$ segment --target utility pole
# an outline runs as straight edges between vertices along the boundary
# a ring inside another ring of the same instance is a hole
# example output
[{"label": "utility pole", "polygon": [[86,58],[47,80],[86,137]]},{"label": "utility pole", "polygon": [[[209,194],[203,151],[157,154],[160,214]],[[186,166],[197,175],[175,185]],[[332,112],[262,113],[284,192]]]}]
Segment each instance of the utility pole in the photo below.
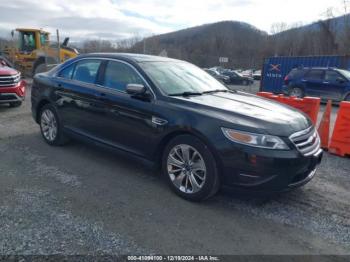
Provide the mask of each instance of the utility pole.
[{"label": "utility pole", "polygon": [[143,54],[146,54],[146,38],[144,38],[143,41]]},{"label": "utility pole", "polygon": [[56,29],[57,39],[57,51],[58,61],[59,65],[61,63],[60,52],[60,42],[59,31],[60,30]]},{"label": "utility pole", "polygon": [[343,0],[342,3],[343,1],[344,15],[346,15],[348,13],[347,10],[348,9],[347,6],[349,2],[348,0]]}]

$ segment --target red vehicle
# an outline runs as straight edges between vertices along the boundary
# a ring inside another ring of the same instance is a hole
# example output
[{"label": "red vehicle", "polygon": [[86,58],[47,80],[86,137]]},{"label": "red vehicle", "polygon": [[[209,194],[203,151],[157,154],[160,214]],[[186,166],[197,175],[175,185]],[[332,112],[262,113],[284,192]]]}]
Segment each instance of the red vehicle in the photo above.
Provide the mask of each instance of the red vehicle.
[{"label": "red vehicle", "polygon": [[21,73],[16,70],[10,67],[6,60],[0,57],[0,104],[7,103],[12,107],[17,107],[21,105],[25,97],[25,93],[26,83],[24,80],[21,80]]}]

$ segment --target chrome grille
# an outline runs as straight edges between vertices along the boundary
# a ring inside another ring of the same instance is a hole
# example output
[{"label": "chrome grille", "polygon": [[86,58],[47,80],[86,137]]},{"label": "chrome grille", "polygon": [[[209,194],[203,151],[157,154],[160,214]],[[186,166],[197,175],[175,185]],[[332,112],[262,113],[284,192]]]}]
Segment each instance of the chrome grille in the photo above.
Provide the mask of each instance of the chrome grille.
[{"label": "chrome grille", "polygon": [[293,134],[289,137],[300,153],[305,156],[317,155],[321,152],[320,145],[320,139],[318,134],[314,127],[311,127],[307,129]]},{"label": "chrome grille", "polygon": [[15,75],[0,75],[0,87],[4,87],[13,86],[17,85],[19,83],[21,76],[20,78],[20,73],[19,73]]}]

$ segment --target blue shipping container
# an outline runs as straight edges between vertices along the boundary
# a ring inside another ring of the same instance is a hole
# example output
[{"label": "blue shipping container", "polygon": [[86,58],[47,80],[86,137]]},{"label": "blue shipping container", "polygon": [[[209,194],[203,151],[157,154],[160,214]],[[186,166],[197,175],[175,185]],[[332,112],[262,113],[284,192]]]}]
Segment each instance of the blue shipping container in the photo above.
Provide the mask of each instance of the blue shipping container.
[{"label": "blue shipping container", "polygon": [[306,56],[304,57],[273,57],[265,59],[264,62],[262,72],[262,78],[260,86],[260,91],[270,92],[277,93],[281,93],[282,88],[284,81],[284,79],[293,68],[304,67],[335,67],[350,70],[350,56]]}]

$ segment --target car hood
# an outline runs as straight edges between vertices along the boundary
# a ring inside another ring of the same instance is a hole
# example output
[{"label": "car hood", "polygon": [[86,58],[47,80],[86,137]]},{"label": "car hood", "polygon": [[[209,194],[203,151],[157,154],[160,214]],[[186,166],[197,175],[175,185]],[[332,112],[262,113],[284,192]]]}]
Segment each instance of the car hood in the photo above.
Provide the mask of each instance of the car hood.
[{"label": "car hood", "polygon": [[12,68],[5,66],[0,66],[0,76],[10,75],[14,75],[18,74],[18,71]]},{"label": "car hood", "polygon": [[242,130],[253,132],[259,132],[273,135],[284,136],[288,136],[296,132],[306,129],[312,125],[311,121],[306,115],[295,109],[277,102],[273,101],[253,95],[241,92],[233,93],[225,93],[206,94],[200,96],[182,97],[178,99],[196,104],[196,107],[190,106],[195,110],[199,110],[199,112],[207,114],[208,116],[223,120],[226,122],[227,127],[238,128]]}]

